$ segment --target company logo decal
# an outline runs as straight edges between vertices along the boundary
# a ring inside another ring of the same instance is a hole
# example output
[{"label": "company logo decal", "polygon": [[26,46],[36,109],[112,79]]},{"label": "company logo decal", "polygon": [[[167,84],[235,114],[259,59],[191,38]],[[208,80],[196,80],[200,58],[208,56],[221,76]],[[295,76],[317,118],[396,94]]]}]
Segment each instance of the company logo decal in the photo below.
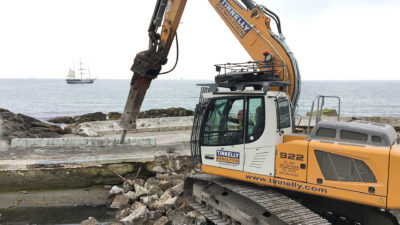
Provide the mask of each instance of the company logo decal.
[{"label": "company logo decal", "polygon": [[226,151],[221,150],[217,150],[216,155],[216,160],[220,162],[230,163],[235,164],[239,164],[240,153],[236,152]]},{"label": "company logo decal", "polygon": [[250,28],[250,26],[245,20],[233,7],[227,0],[221,0],[216,6],[217,11],[218,11],[232,27],[238,35],[242,38],[249,32]]}]

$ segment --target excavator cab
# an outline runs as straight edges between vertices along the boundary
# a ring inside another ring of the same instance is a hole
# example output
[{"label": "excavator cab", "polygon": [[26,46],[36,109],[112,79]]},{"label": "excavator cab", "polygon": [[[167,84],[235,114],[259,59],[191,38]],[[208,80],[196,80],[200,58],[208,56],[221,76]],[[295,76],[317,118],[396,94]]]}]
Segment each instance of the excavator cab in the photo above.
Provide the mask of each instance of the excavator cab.
[{"label": "excavator cab", "polygon": [[193,161],[199,162],[204,166],[210,166],[239,171],[251,172],[271,176],[275,175],[275,146],[283,142],[283,135],[292,131],[292,119],[289,95],[284,91],[289,83],[281,81],[275,74],[272,65],[267,65],[263,62],[251,62],[249,63],[240,63],[216,65],[219,75],[216,76],[214,84],[201,84],[206,87],[202,89],[200,101],[197,107],[191,142]]}]

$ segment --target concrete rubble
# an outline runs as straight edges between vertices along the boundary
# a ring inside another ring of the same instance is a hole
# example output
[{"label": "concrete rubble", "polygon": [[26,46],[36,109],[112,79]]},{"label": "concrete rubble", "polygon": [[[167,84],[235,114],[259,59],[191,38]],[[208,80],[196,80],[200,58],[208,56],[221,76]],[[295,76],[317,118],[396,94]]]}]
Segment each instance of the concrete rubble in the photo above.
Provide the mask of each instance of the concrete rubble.
[{"label": "concrete rubble", "polygon": [[178,154],[166,154],[155,159],[155,163],[158,171],[161,167],[163,172],[155,172],[153,176],[138,178],[134,183],[133,187],[129,190],[123,187],[115,186],[111,188],[108,196],[110,207],[118,209],[114,222],[109,224],[138,225],[170,225],[193,224],[206,225],[206,218],[198,212],[192,209],[185,201],[183,195],[183,185],[185,177],[189,174],[194,174],[201,171],[198,167],[190,163],[190,157],[182,156]]}]

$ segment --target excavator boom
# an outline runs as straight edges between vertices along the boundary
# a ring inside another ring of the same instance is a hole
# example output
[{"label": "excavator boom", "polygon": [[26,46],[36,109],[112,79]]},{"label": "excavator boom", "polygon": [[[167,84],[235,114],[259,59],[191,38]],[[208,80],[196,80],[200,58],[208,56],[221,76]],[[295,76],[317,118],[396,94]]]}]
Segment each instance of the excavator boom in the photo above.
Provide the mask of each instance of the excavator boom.
[{"label": "excavator boom", "polygon": [[[297,105],[300,89],[300,76],[295,58],[285,43],[281,30],[280,21],[278,16],[264,6],[255,4],[252,0],[241,0],[241,5],[238,1],[230,0],[209,0],[210,3],[245,49],[254,61],[264,61],[264,57],[263,52],[269,52],[273,58],[272,61],[276,64],[280,64],[276,71],[282,81],[291,83],[286,88],[286,92],[290,95],[293,115]],[[147,90],[152,82],[160,73],[162,66],[166,64],[168,54],[175,36],[186,4],[186,0],[157,0],[148,31],[149,33],[149,46],[148,50],[138,53],[135,58],[134,63],[131,69],[134,73],[131,82],[131,87],[120,123],[120,125],[124,130],[121,140],[122,143],[127,130],[136,128],[136,120],[139,114],[140,108]],[[271,18],[276,22],[279,34],[278,36],[271,31],[270,24]]]}]

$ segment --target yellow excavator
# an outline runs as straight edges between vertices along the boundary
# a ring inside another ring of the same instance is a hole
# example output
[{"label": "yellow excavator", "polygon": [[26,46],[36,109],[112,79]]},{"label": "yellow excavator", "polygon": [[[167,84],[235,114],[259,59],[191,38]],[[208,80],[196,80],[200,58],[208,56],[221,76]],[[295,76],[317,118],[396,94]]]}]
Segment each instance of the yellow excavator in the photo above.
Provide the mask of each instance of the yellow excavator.
[{"label": "yellow excavator", "polygon": [[[219,64],[215,66],[217,73],[214,84],[202,84],[200,99],[196,107],[191,140],[192,161],[201,165],[202,174],[189,176],[185,181],[184,192],[186,201],[215,224],[347,224],[388,225],[399,224],[400,214],[400,147],[397,143],[399,138],[392,126],[364,121],[340,122],[340,99],[334,96],[318,96],[314,99],[311,110],[308,129],[302,133],[297,132],[294,120],[300,89],[300,75],[295,57],[285,42],[279,17],[266,7],[249,0],[209,0],[212,6],[252,58],[253,62]],[[152,80],[162,73],[161,69],[165,64],[187,0],[158,0],[149,27],[149,49],[137,54],[131,69],[134,73],[131,82],[131,88],[120,124],[124,130],[121,140],[122,142],[128,129],[134,129],[142,102]],[[322,109],[327,99],[338,99],[338,121],[321,121]],[[276,23],[278,35],[271,30],[271,19]],[[316,122],[311,130],[311,121]]]}]

